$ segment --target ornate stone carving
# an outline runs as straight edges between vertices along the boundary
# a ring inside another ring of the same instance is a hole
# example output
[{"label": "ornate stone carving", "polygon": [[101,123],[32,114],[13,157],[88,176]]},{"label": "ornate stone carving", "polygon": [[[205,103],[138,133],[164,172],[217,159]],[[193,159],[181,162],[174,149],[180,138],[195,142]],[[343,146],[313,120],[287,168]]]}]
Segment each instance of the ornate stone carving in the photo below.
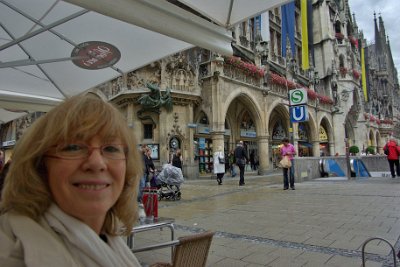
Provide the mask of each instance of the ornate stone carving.
[{"label": "ornate stone carving", "polygon": [[119,77],[111,81],[111,90],[112,96],[114,96],[121,92],[123,87],[123,85],[122,76],[119,76]]},{"label": "ornate stone carving", "polygon": [[31,114],[27,115],[17,119],[16,122],[16,140],[19,140],[26,129],[30,127],[32,123],[33,122],[32,117],[34,114]]},{"label": "ornate stone carving", "polygon": [[169,142],[169,141],[172,137],[177,136],[183,141],[186,139],[184,134],[178,123],[179,119],[179,115],[176,113],[174,113],[173,118],[174,118],[174,122],[172,126],[172,129],[168,132],[167,137],[167,142]]},{"label": "ornate stone carving", "polygon": [[193,65],[198,64],[196,58],[189,60],[187,55],[183,53],[179,53],[169,57],[166,65],[165,72],[165,78],[167,83],[167,87],[169,87],[175,90],[187,91],[191,92],[195,90],[196,69]]},{"label": "ornate stone carving", "polygon": [[146,87],[147,82],[148,83],[153,84],[161,84],[161,62],[157,61],[145,67],[135,71],[128,73],[127,78],[127,86],[128,90],[132,90],[141,88]]}]

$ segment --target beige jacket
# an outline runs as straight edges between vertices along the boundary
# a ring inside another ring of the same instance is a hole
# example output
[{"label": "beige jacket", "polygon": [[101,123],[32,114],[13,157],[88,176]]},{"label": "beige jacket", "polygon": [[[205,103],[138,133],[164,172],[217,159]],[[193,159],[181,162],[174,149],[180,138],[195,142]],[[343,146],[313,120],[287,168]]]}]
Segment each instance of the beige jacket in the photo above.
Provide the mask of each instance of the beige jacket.
[{"label": "beige jacket", "polygon": [[52,205],[49,210],[41,219],[39,223],[25,216],[7,213],[0,216],[0,266],[15,267],[19,266],[40,267],[52,266],[61,267],[90,266],[141,266],[122,238],[118,237],[107,236],[109,242],[102,241],[94,231],[85,224],[74,218],[63,213],[56,205]]}]

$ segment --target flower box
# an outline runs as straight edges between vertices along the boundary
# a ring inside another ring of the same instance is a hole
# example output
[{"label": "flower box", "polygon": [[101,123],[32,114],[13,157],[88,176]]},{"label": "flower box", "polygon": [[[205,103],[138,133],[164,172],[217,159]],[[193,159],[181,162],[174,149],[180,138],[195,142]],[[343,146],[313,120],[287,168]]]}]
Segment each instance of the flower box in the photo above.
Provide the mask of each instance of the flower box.
[{"label": "flower box", "polygon": [[258,78],[262,78],[264,75],[264,69],[261,68],[253,64],[242,61],[239,57],[230,57],[225,59],[225,62],[235,67],[236,68],[241,69],[246,75],[251,76]]},{"label": "flower box", "polygon": [[358,47],[358,41],[355,37],[351,36],[349,36],[349,38],[350,42],[353,46]]},{"label": "flower box", "polygon": [[310,100],[315,100],[317,97],[317,93],[314,91],[308,88],[307,89],[307,94],[308,98],[312,99]]},{"label": "flower box", "polygon": [[392,125],[393,123],[393,121],[389,119],[384,119],[379,121],[383,124],[388,124]]},{"label": "flower box", "polygon": [[333,100],[329,97],[324,95],[320,95],[318,94],[317,96],[320,102],[326,104],[333,104]]},{"label": "flower box", "polygon": [[347,68],[343,67],[340,67],[339,70],[342,76],[345,76],[347,73]]},{"label": "flower box", "polygon": [[336,33],[335,34],[335,38],[339,40],[343,40],[344,39],[344,35],[342,33],[338,32]]},{"label": "flower box", "polygon": [[353,69],[353,76],[355,79],[359,79],[360,78],[360,74],[357,70]]},{"label": "flower box", "polygon": [[292,89],[296,88],[296,84],[294,82],[290,81],[289,81],[285,78],[277,74],[271,72],[269,75],[269,80],[271,84],[274,84],[283,86],[287,87],[286,86],[290,89]]}]

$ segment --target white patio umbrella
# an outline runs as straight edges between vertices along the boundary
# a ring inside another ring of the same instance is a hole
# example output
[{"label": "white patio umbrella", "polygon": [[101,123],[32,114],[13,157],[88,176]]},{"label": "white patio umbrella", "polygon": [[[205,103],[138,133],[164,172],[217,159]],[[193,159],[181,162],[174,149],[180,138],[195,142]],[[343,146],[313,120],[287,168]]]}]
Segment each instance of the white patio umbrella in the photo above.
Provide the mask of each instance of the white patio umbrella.
[{"label": "white patio umbrella", "polygon": [[195,46],[199,46],[226,55],[232,54],[230,29],[234,24],[289,1],[286,0],[170,0],[55,0],[0,0],[0,107],[15,108],[32,111],[46,111],[67,97],[82,92],[123,74],[141,67],[166,56]]}]

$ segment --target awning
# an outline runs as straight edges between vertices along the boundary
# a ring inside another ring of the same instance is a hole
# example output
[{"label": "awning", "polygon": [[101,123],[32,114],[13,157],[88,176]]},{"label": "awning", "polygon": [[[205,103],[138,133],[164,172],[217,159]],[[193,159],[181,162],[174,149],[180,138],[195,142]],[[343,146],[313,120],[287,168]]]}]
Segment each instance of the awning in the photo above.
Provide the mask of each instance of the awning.
[{"label": "awning", "polygon": [[[194,46],[202,47],[226,55],[232,54],[230,29],[234,24],[261,13],[273,7],[289,2],[288,0],[180,0],[64,0],[0,0],[0,107],[12,106],[32,111],[45,111],[66,97],[82,92],[130,71],[137,69],[159,59]],[[95,69],[82,68],[72,62],[72,58],[76,61],[87,59],[86,63],[97,61]],[[110,65],[101,64],[109,51],[113,52],[108,61]],[[85,48],[102,47],[93,55],[94,48],[89,54]]]},{"label": "awning", "polygon": [[306,142],[302,141],[298,141],[298,145],[300,146],[304,146],[310,148],[312,148],[313,147],[311,143]]}]

